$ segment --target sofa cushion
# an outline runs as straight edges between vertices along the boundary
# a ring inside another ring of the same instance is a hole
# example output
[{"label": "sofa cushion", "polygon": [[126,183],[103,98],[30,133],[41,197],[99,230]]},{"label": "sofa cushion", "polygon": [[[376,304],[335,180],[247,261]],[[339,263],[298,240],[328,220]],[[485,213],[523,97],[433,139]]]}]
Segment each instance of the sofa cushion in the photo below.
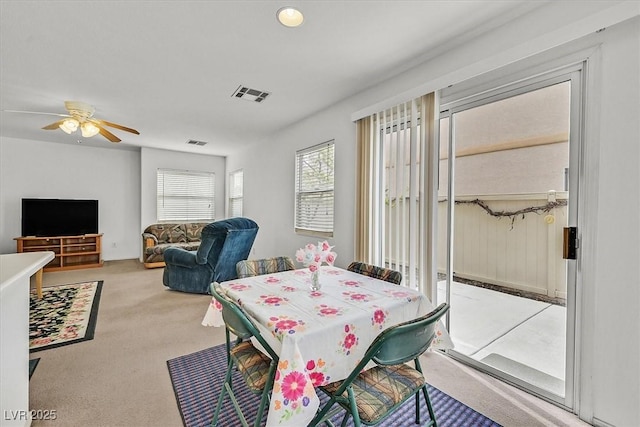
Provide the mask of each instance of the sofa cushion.
[{"label": "sofa cushion", "polygon": [[156,236],[159,243],[174,243],[187,242],[186,228],[184,224],[168,223],[162,224],[153,224],[145,229],[145,233],[150,233]]},{"label": "sofa cushion", "polygon": [[186,238],[187,242],[194,242],[201,240],[202,229],[209,223],[185,223],[186,234]]},{"label": "sofa cushion", "polygon": [[165,243],[159,244],[155,246],[146,248],[145,251],[145,255],[150,255],[154,254],[159,255],[163,255],[166,248],[171,247],[179,247],[189,251],[193,251],[198,250],[200,245],[200,241],[196,242],[191,242],[169,243]]},{"label": "sofa cushion", "polygon": [[169,230],[169,238],[167,243],[186,243],[187,241],[186,228],[184,224],[177,224]]}]

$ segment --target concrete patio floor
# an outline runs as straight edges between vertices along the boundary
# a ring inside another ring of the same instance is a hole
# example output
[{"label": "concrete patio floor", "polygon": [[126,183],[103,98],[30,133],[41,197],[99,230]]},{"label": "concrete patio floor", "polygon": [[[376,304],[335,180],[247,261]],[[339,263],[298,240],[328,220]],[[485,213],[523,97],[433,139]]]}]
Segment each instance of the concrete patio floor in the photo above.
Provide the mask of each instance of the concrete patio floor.
[{"label": "concrete patio floor", "polygon": [[[451,292],[450,330],[456,351],[559,396],[565,396],[566,307],[525,298],[462,283],[453,282]],[[445,281],[439,281],[438,286],[438,302],[445,302]]]}]

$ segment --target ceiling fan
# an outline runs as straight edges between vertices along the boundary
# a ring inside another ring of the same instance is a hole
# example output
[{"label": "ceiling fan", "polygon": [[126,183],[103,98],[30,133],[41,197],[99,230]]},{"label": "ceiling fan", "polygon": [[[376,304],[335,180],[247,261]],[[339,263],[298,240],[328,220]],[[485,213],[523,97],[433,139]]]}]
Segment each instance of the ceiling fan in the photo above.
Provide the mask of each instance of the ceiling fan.
[{"label": "ceiling fan", "polygon": [[69,114],[8,110],[3,110],[9,112],[53,115],[58,116],[63,118],[42,128],[46,130],[53,130],[60,129],[69,135],[80,128],[83,137],[88,138],[100,134],[110,141],[116,143],[122,140],[105,128],[106,126],[139,135],[137,130],[114,123],[92,117],[95,111],[94,107],[83,102],[75,101],[65,101],[65,107]]}]

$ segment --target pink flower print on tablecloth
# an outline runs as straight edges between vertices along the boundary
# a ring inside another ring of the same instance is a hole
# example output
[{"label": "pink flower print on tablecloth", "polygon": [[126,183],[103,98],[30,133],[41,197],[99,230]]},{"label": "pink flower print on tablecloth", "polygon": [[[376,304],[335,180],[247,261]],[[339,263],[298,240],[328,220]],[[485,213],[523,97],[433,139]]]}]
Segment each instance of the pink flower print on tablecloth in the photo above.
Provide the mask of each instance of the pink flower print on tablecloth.
[{"label": "pink flower print on tablecloth", "polygon": [[286,400],[291,401],[297,401],[304,393],[304,389],[307,381],[305,377],[302,373],[297,371],[289,372],[283,379],[282,384],[282,393],[285,399],[285,405],[287,404]]},{"label": "pink flower print on tablecloth", "polygon": [[337,316],[342,315],[342,309],[340,308],[332,307],[325,304],[321,304],[321,305],[315,307],[315,309],[318,315],[324,317],[333,317]]},{"label": "pink flower print on tablecloth", "polygon": [[442,337],[442,331],[438,328],[436,328],[435,335],[432,341],[431,345],[432,347],[439,344],[443,342]]},{"label": "pink flower print on tablecloth", "polygon": [[417,299],[418,297],[416,294],[408,291],[392,289],[388,289],[384,291],[385,294],[396,299],[405,299],[408,301],[413,301]]},{"label": "pink flower print on tablecloth", "polygon": [[278,306],[289,303],[287,298],[280,297],[276,295],[261,295],[259,300],[258,303],[262,305],[273,306]]},{"label": "pink flower print on tablecloth", "polygon": [[235,283],[230,285],[229,284],[229,289],[231,289],[237,291],[243,291],[251,288],[249,287],[251,286],[244,284],[239,283]]},{"label": "pink flower print on tablecloth", "polygon": [[286,286],[282,286],[281,289],[284,292],[296,292],[297,290],[297,288],[292,286],[288,286],[288,285]]},{"label": "pink flower print on tablecloth", "polygon": [[322,295],[324,294],[320,291],[312,291],[309,293],[310,297],[314,297],[315,298],[324,296]]},{"label": "pink flower print on tablecloth", "polygon": [[328,275],[340,275],[344,273],[340,270],[331,269],[327,269],[323,271],[325,272],[324,273]]},{"label": "pink flower print on tablecloth", "polygon": [[361,302],[368,302],[371,295],[355,292],[351,291],[347,291],[342,293],[345,297],[347,297],[350,301]]},{"label": "pink flower print on tablecloth", "polygon": [[313,387],[307,387],[308,382],[304,374],[298,371],[293,371],[284,375],[281,383],[274,384],[274,393],[281,393],[283,400],[275,399],[274,404],[274,409],[278,411],[282,411],[281,420],[288,420],[295,414],[299,414],[303,407],[307,407],[311,401],[309,393],[313,391]]},{"label": "pink flower print on tablecloth", "polygon": [[281,281],[280,279],[275,277],[270,276],[266,278],[265,283],[270,284],[276,284],[281,283]]},{"label": "pink flower print on tablecloth", "polygon": [[339,351],[346,355],[350,355],[352,348],[357,347],[359,339],[355,333],[355,326],[351,324],[344,325],[344,334],[343,338],[339,342]]},{"label": "pink flower print on tablecloth", "polygon": [[375,309],[371,321],[372,319],[372,324],[375,328],[379,329],[383,329],[386,320],[388,316],[388,311],[386,311],[380,308],[374,307]]},{"label": "pink flower print on tablecloth", "polygon": [[305,369],[309,376],[314,387],[317,387],[329,383],[329,378],[331,378],[324,373],[326,364],[321,358],[316,361],[312,359],[312,360],[307,361]]},{"label": "pink flower print on tablecloth", "polygon": [[298,322],[293,320],[288,319],[284,319],[279,321],[275,323],[277,330],[284,330],[288,331],[293,329],[294,328],[298,325]]},{"label": "pink flower print on tablecloth", "polygon": [[339,282],[343,284],[344,285],[350,287],[359,287],[362,283],[362,282],[354,280],[343,280]]},{"label": "pink flower print on tablecloth", "polygon": [[[313,387],[302,372],[295,370],[289,372],[289,360],[280,360],[276,371],[272,397],[273,399],[273,409],[282,413],[280,416],[281,420],[286,420],[291,418],[292,416],[301,412],[302,408],[308,406],[311,401],[310,396],[313,391]],[[294,362],[290,365],[293,369]]]},{"label": "pink flower print on tablecloth", "polygon": [[267,323],[267,326],[272,329],[273,335],[281,341],[283,336],[293,334],[297,332],[301,331],[305,329],[305,322],[302,320],[291,319],[286,316],[272,316]]},{"label": "pink flower print on tablecloth", "polygon": [[309,374],[310,378],[314,387],[317,387],[323,385],[327,383],[325,376],[322,372],[313,372]]}]

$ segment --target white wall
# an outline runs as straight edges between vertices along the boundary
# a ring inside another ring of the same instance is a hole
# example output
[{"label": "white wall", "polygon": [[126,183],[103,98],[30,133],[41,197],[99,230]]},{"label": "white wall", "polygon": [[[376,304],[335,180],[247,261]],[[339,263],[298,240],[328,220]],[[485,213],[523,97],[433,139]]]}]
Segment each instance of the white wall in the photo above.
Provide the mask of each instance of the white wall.
[{"label": "white wall", "polygon": [[[335,236],[331,241],[338,253],[338,265],[345,265],[353,258],[354,248],[355,125],[350,121],[387,106],[501,67],[547,50],[550,57],[564,57],[569,52],[599,46],[591,74],[592,92],[586,100],[589,122],[585,151],[588,169],[585,173],[587,205],[596,207],[584,213],[589,230],[584,231],[583,259],[590,264],[581,266],[579,301],[582,311],[578,327],[579,362],[578,409],[583,419],[601,425],[640,426],[640,323],[639,312],[640,206],[639,146],[640,134],[638,127],[640,97],[638,83],[640,56],[639,3],[554,2],[531,15],[475,40],[327,109],[272,136],[269,140],[228,157],[228,170],[244,169],[245,214],[255,219],[262,226],[256,242],[256,256],[293,255],[295,249],[314,238],[295,235],[293,228],[293,161],[296,150],[330,139],[336,139],[336,189]],[[636,18],[616,26],[610,26],[632,16]],[[607,30],[596,34],[596,30],[608,26]]]},{"label": "white wall", "polygon": [[330,140],[335,140],[335,220],[334,237],[328,239],[338,254],[336,265],[346,267],[352,260],[354,249],[354,185],[352,168],[355,163],[355,128],[348,117],[354,106],[347,104],[342,104],[325,111],[317,113],[314,117],[284,130],[266,144],[259,144],[241,155],[228,159],[227,166],[231,172],[242,168],[244,172],[243,215],[256,221],[260,228],[253,248],[252,257],[287,256],[294,257],[295,251],[306,243],[321,240],[316,237],[297,235],[293,232],[294,222],[294,197],[295,155],[296,151]]},{"label": "white wall", "polygon": [[141,238],[137,220],[140,216],[140,155],[138,151],[104,148],[7,138],[1,138],[0,143],[0,253],[12,253],[16,251],[16,244],[13,238],[21,235],[21,198],[52,198],[97,199],[99,206],[99,232],[103,234],[103,260],[111,260],[137,258]]},{"label": "white wall", "polygon": [[142,148],[141,152],[139,190],[140,188],[140,219],[138,237],[138,251],[133,258],[141,258],[142,244],[140,233],[149,225],[157,222],[156,190],[157,174],[157,168],[164,168],[208,172],[215,172],[215,213],[216,219],[226,218],[225,205],[226,171],[225,165],[226,161],[225,157],[185,153],[147,148]]},{"label": "white wall", "polygon": [[0,253],[14,253],[17,245],[13,239],[21,235],[21,199],[29,197],[39,198],[99,199],[99,232],[103,234],[103,260],[140,259],[142,245],[141,232],[148,225],[156,222],[156,168],[167,168],[214,172],[216,176],[216,219],[225,218],[226,161],[224,157],[192,154],[146,148],[131,150],[114,149],[7,138],[1,138],[0,143]]},{"label": "white wall", "polygon": [[[588,242],[593,252],[589,257],[584,285],[586,303],[592,302],[592,312],[586,313],[584,318],[594,322],[594,335],[586,337],[586,345],[590,345],[593,351],[593,413],[595,418],[615,426],[640,426],[640,177],[640,17],[602,32],[601,69],[593,71],[601,76],[600,101],[590,117],[597,121],[587,142],[600,143],[591,159],[594,164],[588,165],[598,170],[597,181],[590,186],[597,194],[597,211],[586,213],[597,224],[591,234],[592,242]],[[625,404],[625,395],[630,399]]]}]

